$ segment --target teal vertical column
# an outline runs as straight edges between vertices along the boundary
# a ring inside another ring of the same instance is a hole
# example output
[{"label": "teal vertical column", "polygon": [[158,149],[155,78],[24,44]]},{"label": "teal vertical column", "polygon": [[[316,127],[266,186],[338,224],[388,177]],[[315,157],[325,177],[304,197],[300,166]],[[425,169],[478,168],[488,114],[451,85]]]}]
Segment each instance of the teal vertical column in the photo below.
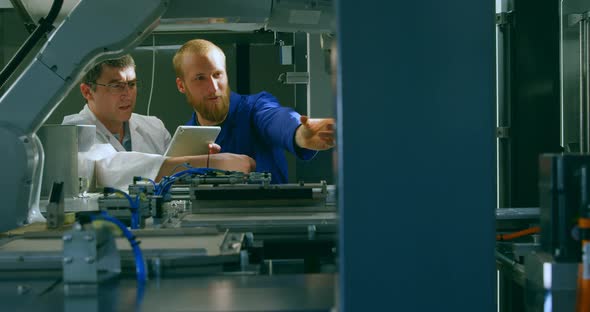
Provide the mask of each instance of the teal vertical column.
[{"label": "teal vertical column", "polygon": [[338,195],[341,218],[340,249],[339,308],[343,311],[495,311],[494,211],[496,203],[495,86],[494,1],[448,0],[378,2],[336,1],[339,55],[337,114],[338,140]]}]

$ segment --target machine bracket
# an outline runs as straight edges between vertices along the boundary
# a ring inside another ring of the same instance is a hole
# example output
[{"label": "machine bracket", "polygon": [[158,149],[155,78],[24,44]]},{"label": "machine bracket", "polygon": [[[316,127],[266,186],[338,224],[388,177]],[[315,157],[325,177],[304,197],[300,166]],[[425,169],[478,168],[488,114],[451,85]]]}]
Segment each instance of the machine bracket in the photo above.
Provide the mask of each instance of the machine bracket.
[{"label": "machine bracket", "polygon": [[510,127],[497,127],[496,130],[496,137],[500,139],[508,139],[510,136]]},{"label": "machine bracket", "polygon": [[513,20],[513,12],[511,11],[506,12],[496,13],[495,21],[496,25],[500,25],[499,26],[503,25],[512,24]]}]

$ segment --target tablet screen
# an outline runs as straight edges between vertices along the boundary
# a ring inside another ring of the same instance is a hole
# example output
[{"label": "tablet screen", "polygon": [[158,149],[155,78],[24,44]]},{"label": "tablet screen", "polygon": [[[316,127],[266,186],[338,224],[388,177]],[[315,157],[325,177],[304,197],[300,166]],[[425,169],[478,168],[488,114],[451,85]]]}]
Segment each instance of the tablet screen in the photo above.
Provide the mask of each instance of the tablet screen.
[{"label": "tablet screen", "polygon": [[179,126],[176,131],[164,156],[172,156],[170,157],[182,156],[199,155],[208,154],[208,143],[214,143],[216,138],[220,132],[221,128],[217,126]]}]

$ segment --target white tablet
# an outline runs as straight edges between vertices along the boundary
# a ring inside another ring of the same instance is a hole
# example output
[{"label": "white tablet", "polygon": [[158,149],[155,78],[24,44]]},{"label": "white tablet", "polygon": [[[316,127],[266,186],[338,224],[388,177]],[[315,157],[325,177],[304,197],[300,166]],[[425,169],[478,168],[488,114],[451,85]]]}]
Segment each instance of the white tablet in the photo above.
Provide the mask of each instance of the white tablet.
[{"label": "white tablet", "polygon": [[165,156],[172,156],[170,157],[182,156],[199,155],[208,154],[208,144],[213,143],[220,132],[221,128],[218,126],[179,126],[176,131],[165,153]]}]

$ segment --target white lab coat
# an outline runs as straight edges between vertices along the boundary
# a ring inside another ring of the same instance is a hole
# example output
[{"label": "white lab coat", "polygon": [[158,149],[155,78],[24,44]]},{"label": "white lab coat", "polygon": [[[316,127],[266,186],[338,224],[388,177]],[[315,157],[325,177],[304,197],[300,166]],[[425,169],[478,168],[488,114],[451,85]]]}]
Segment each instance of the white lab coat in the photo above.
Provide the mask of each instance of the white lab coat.
[{"label": "white lab coat", "polygon": [[112,134],[96,117],[86,104],[80,113],[72,115],[65,116],[62,124],[69,125],[96,125],[95,145],[82,156],[95,162],[96,181],[98,186],[108,186],[126,190],[135,175],[151,179],[155,179],[165,158],[163,155],[170,141],[171,137],[161,120],[152,116],[145,116],[133,113],[129,121],[129,127],[131,138],[132,152],[126,152],[123,146]]}]

